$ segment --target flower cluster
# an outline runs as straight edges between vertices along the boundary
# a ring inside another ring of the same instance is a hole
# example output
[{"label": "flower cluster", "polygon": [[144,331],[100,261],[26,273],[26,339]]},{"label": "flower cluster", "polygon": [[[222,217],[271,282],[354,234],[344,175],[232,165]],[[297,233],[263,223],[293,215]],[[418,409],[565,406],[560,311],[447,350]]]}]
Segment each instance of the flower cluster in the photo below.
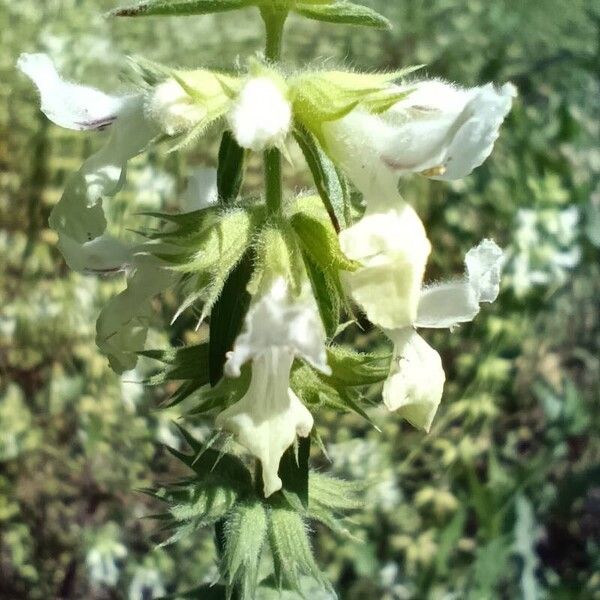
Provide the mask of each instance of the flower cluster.
[{"label": "flower cluster", "polygon": [[[110,130],[106,143],[70,179],[49,220],[67,262],[73,269],[89,272],[126,272],[129,287],[113,300],[97,321],[98,342],[118,372],[132,368],[145,340],[153,296],[178,282],[187,295],[181,310],[200,303],[203,318],[212,314],[242,263],[251,270],[239,293],[250,298],[245,314],[233,315],[240,323],[217,376],[237,390],[217,403],[216,428],[227,431],[261,463],[265,497],[281,489],[280,460],[297,438],[311,435],[314,409],[334,397],[356,404],[347,388],[372,381],[340,374],[347,365],[333,342],[341,313],[360,311],[392,341],[394,349],[382,390],[384,406],[428,432],[442,396],[445,377],[440,356],[417,332],[418,328],[450,328],[474,319],[483,303],[493,302],[498,296],[503,253],[492,240],[484,240],[466,254],[464,274],[443,282],[423,284],[431,245],[418,214],[398,193],[398,178],[412,174],[447,181],[466,176],[488,158],[516,92],[510,84],[465,89],[440,80],[408,80],[405,73],[363,74],[329,71],[284,72],[268,61],[252,61],[245,72],[237,76],[205,70],[181,71],[143,63],[136,64],[139,87],[123,95],[112,95],[64,80],[46,55],[22,55],[17,65],[39,89],[42,111],[57,125],[76,130]],[[196,141],[209,126],[224,128],[223,163],[234,155],[235,169],[193,178],[182,203],[190,212],[160,217],[170,223],[147,235],[148,241],[114,238],[102,204],[124,186],[127,162],[151,144],[170,140],[173,147],[181,149]],[[319,194],[282,201],[277,161],[294,138],[300,145],[313,174]],[[234,180],[243,174],[242,164],[247,152],[265,152],[268,187],[265,202],[245,198]],[[359,218],[352,218],[347,179],[362,193],[365,208]],[[354,365],[365,374],[367,361],[353,355]],[[250,368],[249,380],[241,375]]]}]

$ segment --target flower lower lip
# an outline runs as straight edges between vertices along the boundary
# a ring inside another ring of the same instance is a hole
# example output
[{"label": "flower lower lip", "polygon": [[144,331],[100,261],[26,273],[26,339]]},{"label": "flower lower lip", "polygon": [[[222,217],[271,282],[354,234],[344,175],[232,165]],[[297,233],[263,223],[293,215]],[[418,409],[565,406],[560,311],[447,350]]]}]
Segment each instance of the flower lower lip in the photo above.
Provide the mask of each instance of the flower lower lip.
[{"label": "flower lower lip", "polygon": [[116,115],[109,117],[104,119],[92,121],[80,121],[74,123],[83,129],[103,130],[110,126],[116,121],[117,117]]}]

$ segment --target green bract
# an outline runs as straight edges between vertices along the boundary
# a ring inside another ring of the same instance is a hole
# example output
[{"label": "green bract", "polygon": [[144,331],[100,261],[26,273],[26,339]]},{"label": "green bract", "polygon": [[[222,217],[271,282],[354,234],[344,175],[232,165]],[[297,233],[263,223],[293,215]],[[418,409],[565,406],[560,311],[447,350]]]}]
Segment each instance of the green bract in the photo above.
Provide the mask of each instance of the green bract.
[{"label": "green bract", "polygon": [[322,0],[189,0],[152,0],[133,6],[116,9],[110,14],[121,17],[160,16],[178,16],[201,15],[235,10],[250,7],[256,7],[262,10],[270,10],[278,12],[292,11],[310,19],[332,23],[354,25],[386,29],[391,27],[390,22],[384,17],[372,9],[346,0],[336,1]]}]

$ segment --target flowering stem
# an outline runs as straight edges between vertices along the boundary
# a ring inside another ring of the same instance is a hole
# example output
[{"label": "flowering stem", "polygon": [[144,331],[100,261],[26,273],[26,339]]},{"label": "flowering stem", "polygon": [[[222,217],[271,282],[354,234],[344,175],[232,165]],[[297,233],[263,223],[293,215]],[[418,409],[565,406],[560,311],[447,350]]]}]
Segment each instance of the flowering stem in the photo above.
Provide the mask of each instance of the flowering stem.
[{"label": "flowering stem", "polygon": [[[266,202],[269,213],[273,215],[280,215],[282,200],[282,177],[281,152],[276,148],[269,148],[264,153],[265,190]],[[287,17],[287,12],[275,9],[263,8],[261,14],[265,24],[266,38],[265,57],[271,63],[278,63],[281,57],[284,25]]]},{"label": "flowering stem", "polygon": [[282,187],[281,172],[282,168],[281,161],[281,154],[279,150],[275,148],[269,148],[264,153],[265,187],[266,201],[267,207],[270,214],[275,216],[281,212],[282,194]]},{"label": "flowering stem", "polygon": [[261,15],[265,23],[266,35],[266,41],[265,56],[268,61],[275,63],[279,61],[281,56],[283,33],[284,26],[287,16],[287,11],[283,11],[266,7],[261,10]]}]

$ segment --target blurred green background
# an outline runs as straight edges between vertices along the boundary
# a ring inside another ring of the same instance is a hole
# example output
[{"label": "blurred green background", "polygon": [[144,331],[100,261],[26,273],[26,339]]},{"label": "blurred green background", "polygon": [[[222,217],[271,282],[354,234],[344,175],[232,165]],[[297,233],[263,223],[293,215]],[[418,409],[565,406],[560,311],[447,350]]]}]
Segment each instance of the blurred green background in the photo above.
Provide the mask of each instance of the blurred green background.
[{"label": "blurred green background", "polygon": [[[289,66],[342,65],[371,70],[425,63],[425,74],[471,85],[512,80],[521,92],[491,159],[470,177],[448,185],[415,178],[402,182],[402,191],[425,219],[434,248],[429,278],[461,273],[463,253],[486,236],[508,249],[501,299],[483,311],[474,324],[427,336],[442,355],[448,376],[444,400],[431,433],[425,436],[383,411],[373,413],[381,434],[355,416],[319,415],[318,424],[333,463],[315,454],[315,464],[348,478],[369,478],[366,509],[354,516],[353,539],[339,538],[315,525],[314,548],[342,600],[600,598],[600,263],[600,7],[591,0],[392,0],[366,0],[396,24],[392,32],[374,32],[289,19],[285,54]],[[67,271],[46,222],[66,178],[97,145],[102,134],[74,134],[47,123],[32,87],[14,68],[21,51],[47,51],[68,77],[112,91],[123,88],[124,55],[138,54],[174,65],[231,68],[238,59],[263,47],[260,18],[252,11],[212,17],[110,21],[101,14],[115,5],[111,0],[0,0],[0,598],[14,600],[73,598],[148,600],[211,580],[217,573],[210,530],[162,549],[156,546],[167,537],[153,521],[140,519],[157,508],[135,489],[174,479],[179,468],[160,444],[180,445],[173,423],[179,413],[156,410],[165,390],[144,390],[138,382],[154,365],[141,363],[134,372],[117,377],[94,345],[95,318],[105,300],[124,284],[120,279],[86,277]],[[166,156],[158,150],[132,162],[127,189],[111,207],[117,215],[172,205],[193,166],[215,163],[215,139],[185,153]],[[168,296],[159,303],[148,347],[193,340],[191,316],[166,328],[177,299]],[[289,185],[299,189],[310,183],[300,158],[288,172]],[[206,422],[186,422],[199,437],[209,431]],[[371,335],[356,335],[358,347],[373,347]],[[248,188],[259,186],[261,173],[251,168]]]}]

